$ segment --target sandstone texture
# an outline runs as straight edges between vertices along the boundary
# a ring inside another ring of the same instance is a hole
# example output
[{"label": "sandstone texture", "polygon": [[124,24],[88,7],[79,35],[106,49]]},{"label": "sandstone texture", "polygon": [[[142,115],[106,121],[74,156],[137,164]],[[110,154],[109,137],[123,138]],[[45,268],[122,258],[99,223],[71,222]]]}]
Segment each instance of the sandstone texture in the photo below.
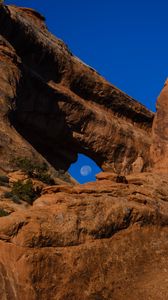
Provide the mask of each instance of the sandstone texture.
[{"label": "sandstone texture", "polygon": [[156,106],[157,112],[154,119],[152,131],[152,135],[151,156],[154,170],[157,172],[162,173],[167,173],[168,169],[168,79],[165,83],[164,87],[159,96],[157,100],[157,104]]},{"label": "sandstone texture", "polygon": [[42,196],[36,200],[30,208],[23,208],[8,216],[0,218],[0,271],[1,299],[25,299],[29,300],[40,299],[125,299],[168,299],[168,283],[167,279],[168,267],[168,181],[166,176],[161,179],[159,175],[146,173],[127,176],[127,183],[118,183],[115,178],[111,179],[104,172],[104,180],[102,175],[100,181],[72,187],[65,185],[59,185],[48,188],[44,188]]},{"label": "sandstone texture", "polygon": [[[158,99],[156,116],[139,103],[102,78],[96,71],[73,55],[65,44],[47,31],[43,16],[31,9],[0,5],[0,221],[0,300],[140,300],[168,300],[168,201],[167,132],[168,95],[167,82]],[[76,161],[78,153],[83,153],[94,159],[103,171],[97,175],[96,181],[81,185],[68,175],[67,171],[72,162]]]},{"label": "sandstone texture", "polygon": [[48,32],[42,16],[32,10],[14,7],[7,7],[1,6],[0,12],[1,56],[1,75],[0,86],[2,101],[1,115],[9,120],[9,126],[3,130],[13,130],[13,139],[8,141],[2,130],[2,150],[8,148],[14,155],[18,154],[18,144],[21,155],[25,151],[33,152],[27,145],[27,141],[57,169],[67,170],[72,162],[76,160],[79,152],[87,155],[94,159],[101,168],[117,172],[130,173],[133,169],[133,165],[140,156],[142,162],[136,170],[140,171],[148,169],[150,164],[148,155],[151,142],[151,128],[154,114],[148,110],[142,105],[109,83],[90,67],[86,65],[73,55],[64,43]]}]

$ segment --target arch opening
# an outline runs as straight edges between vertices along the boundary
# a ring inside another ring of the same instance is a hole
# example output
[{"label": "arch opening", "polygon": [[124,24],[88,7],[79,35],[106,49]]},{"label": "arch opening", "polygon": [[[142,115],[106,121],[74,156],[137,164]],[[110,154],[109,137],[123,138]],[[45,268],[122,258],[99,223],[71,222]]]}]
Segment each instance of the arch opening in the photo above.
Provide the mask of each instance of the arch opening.
[{"label": "arch opening", "polygon": [[96,174],[97,174],[102,171],[100,167],[96,164],[94,160],[93,160],[87,156],[81,153],[78,153],[78,157],[76,162],[72,164],[68,170],[68,171],[72,177],[80,183],[82,184],[85,183],[89,182],[96,181]]}]

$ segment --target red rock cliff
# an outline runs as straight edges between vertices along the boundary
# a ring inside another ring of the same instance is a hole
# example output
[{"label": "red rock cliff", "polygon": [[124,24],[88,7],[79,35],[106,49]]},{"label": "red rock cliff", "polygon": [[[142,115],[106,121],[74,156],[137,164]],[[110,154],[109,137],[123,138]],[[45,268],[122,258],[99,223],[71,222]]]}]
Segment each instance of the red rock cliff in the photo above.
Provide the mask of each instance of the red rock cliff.
[{"label": "red rock cliff", "polygon": [[164,87],[159,96],[157,100],[157,104],[156,106],[157,112],[154,119],[152,130],[152,137],[151,154],[151,158],[153,163],[153,167],[156,172],[163,173],[168,173],[168,158],[167,160],[168,154],[168,81],[166,81]]},{"label": "red rock cliff", "polygon": [[[0,6],[0,12],[0,143],[0,288],[0,299],[11,300],[119,300],[168,300],[168,283],[167,279],[168,267],[168,183],[167,173],[161,175],[149,167],[152,160],[155,165],[163,152],[162,167],[166,161],[166,87],[158,103],[158,109],[152,130],[153,113],[124,93],[109,83],[94,70],[73,56],[65,44],[47,31],[43,16],[30,9]],[[37,169],[30,172],[30,163],[27,174],[24,169],[15,170],[12,159],[27,156],[33,162],[46,162],[55,176],[54,170],[66,170],[76,158],[79,151],[93,158],[106,171],[97,175],[97,181],[83,185],[76,184],[64,177],[55,179],[55,185],[49,186],[43,182],[45,173],[40,178]],[[30,201],[32,185],[38,195]],[[23,191],[28,178],[29,189]],[[14,184],[19,184],[19,190]],[[160,125],[163,117],[163,126]]]},{"label": "red rock cliff", "polygon": [[92,157],[103,170],[109,168],[115,172],[131,173],[135,169],[139,171],[147,169],[149,165],[149,151],[151,140],[150,136],[153,117],[153,113],[149,111],[142,105],[109,83],[94,70],[82,62],[70,52],[66,45],[47,31],[44,22],[44,18],[32,10],[13,7],[1,7],[0,12],[1,56],[3,75],[0,85],[1,91],[10,104],[6,109],[6,114],[10,114],[10,121],[21,135],[56,168],[67,170],[71,163],[76,160],[78,151]]}]

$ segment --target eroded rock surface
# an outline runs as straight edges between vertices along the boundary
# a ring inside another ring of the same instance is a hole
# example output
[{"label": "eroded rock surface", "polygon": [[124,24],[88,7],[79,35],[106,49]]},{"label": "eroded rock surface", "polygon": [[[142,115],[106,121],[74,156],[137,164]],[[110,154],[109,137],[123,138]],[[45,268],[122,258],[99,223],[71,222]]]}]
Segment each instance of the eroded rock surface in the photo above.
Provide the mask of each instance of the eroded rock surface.
[{"label": "eroded rock surface", "polygon": [[[129,173],[134,171],[134,164],[141,156],[141,164],[136,165],[136,173],[146,169],[150,166],[149,155],[149,150],[151,142],[151,130],[153,114],[142,105],[109,83],[90,67],[86,65],[73,55],[64,43],[48,32],[44,23],[44,18],[32,10],[13,7],[7,7],[1,6],[0,12],[1,56],[1,75],[0,86],[2,101],[2,116],[10,116],[9,126],[12,122],[14,134],[11,143],[3,141],[2,150],[8,146],[10,151],[16,150],[15,141],[20,145],[19,150],[23,153],[24,144],[27,151],[32,152],[23,139],[24,138],[57,169],[67,170],[71,163],[77,159],[77,153],[81,152],[93,158],[99,166],[106,170],[110,169],[111,171]],[[22,137],[18,136],[18,131]]]},{"label": "eroded rock surface", "polygon": [[168,80],[167,80],[157,100],[157,104],[156,107],[157,111],[154,120],[152,130],[152,141],[151,152],[151,156],[153,163],[153,167],[156,172],[163,173],[168,173]]},{"label": "eroded rock surface", "polygon": [[153,175],[145,173],[134,176],[127,176],[128,183],[117,183],[115,178],[106,173],[97,182],[71,187],[64,185],[44,189],[42,196],[34,202],[33,207],[13,213],[9,216],[0,218],[0,283],[3,288],[1,292],[1,299],[31,300],[38,299],[52,299],[56,300],[65,299],[117,299],[129,300],[142,299],[168,299],[168,284],[167,280],[168,264],[168,203],[168,181],[166,176],[161,179],[159,175]]}]

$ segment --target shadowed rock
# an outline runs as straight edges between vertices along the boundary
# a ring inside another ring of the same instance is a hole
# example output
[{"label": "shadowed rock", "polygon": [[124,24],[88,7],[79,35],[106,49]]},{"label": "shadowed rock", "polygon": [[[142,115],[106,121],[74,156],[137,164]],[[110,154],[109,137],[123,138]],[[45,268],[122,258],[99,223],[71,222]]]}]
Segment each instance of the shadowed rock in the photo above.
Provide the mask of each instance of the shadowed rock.
[{"label": "shadowed rock", "polygon": [[156,172],[167,173],[168,173],[168,79],[165,83],[164,87],[159,96],[157,100],[157,104],[156,107],[157,111],[154,120],[152,130],[152,141],[151,152],[151,156],[153,163],[153,167]]},{"label": "shadowed rock", "polygon": [[[6,115],[10,113],[10,122],[23,137],[57,169],[67,170],[71,163],[77,159],[77,152],[83,153],[94,159],[98,165],[104,169],[110,169],[115,172],[129,173],[134,171],[134,164],[140,155],[142,163],[138,165],[138,172],[149,168],[149,151],[151,140],[150,136],[153,114],[142,105],[109,83],[94,70],[82,62],[70,52],[66,45],[47,31],[44,22],[44,18],[33,10],[13,7],[1,7],[0,14],[0,34],[4,37],[0,39],[7,44],[1,48],[1,70],[6,69],[3,73],[4,89],[1,80],[0,87],[4,104],[7,97],[11,107],[6,107]],[[7,83],[10,90],[6,93]],[[8,66],[4,65],[5,61]]]}]

